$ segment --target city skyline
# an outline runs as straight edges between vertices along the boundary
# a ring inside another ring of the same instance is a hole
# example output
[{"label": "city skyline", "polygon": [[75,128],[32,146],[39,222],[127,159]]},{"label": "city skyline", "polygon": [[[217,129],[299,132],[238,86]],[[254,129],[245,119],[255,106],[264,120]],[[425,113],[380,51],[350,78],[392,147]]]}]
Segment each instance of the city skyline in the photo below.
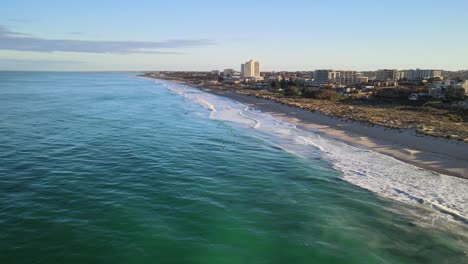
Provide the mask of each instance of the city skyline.
[{"label": "city skyline", "polygon": [[[435,1],[378,1],[339,1],[332,4],[322,2],[290,1],[286,7],[278,1],[220,3],[216,1],[200,1],[195,4],[185,1],[154,3],[150,1],[138,1],[132,4],[124,3],[82,1],[78,3],[59,3],[50,0],[38,2],[22,0],[3,3],[0,12],[0,70],[107,71],[191,70],[204,71],[229,68],[238,69],[240,63],[249,57],[262,62],[262,71],[302,71],[322,69],[337,69],[362,71],[384,69],[426,69],[463,70],[468,68],[468,53],[465,48],[468,44],[468,35],[465,29],[468,24],[464,16],[468,4],[450,0],[442,3]],[[252,19],[244,20],[249,15]]]}]

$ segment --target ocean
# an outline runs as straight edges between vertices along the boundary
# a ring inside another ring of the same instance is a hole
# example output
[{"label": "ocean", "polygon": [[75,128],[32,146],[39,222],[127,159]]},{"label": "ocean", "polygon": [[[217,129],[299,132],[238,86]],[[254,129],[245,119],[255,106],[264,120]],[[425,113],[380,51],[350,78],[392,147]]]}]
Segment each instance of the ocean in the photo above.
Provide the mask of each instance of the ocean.
[{"label": "ocean", "polygon": [[191,87],[160,80],[137,78],[135,73],[98,73],[0,72],[0,263],[468,263],[468,241],[466,181],[425,171],[385,156],[328,139],[317,133],[303,131],[292,125],[228,99],[205,93]]}]

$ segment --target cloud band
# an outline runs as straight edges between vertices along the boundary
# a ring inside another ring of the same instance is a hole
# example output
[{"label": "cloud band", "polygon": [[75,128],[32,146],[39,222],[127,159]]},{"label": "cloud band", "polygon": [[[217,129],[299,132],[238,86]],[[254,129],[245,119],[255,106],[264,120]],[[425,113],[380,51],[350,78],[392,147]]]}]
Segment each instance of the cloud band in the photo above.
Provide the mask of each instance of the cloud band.
[{"label": "cloud band", "polygon": [[17,32],[13,32],[0,25],[0,50],[30,51],[35,52],[71,52],[94,53],[107,53],[128,54],[132,53],[163,54],[180,54],[180,52],[168,51],[164,51],[170,49],[177,49],[191,47],[215,45],[213,41],[204,39],[192,40],[186,39],[170,40],[158,42],[144,41],[99,41],[79,40],[47,39],[31,36]]}]

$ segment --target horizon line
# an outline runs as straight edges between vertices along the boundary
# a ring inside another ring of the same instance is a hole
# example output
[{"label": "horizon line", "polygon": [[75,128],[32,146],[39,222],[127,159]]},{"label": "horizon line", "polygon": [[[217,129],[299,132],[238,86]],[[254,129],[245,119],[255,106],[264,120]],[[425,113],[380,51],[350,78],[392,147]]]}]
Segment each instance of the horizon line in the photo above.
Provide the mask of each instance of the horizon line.
[{"label": "horizon line", "polygon": [[[225,68],[220,70],[216,69],[208,70],[18,70],[0,69],[0,72],[205,72],[218,71],[222,71],[226,69],[233,69],[231,68]],[[371,70],[352,70],[348,69],[328,68],[317,68],[319,69],[307,70],[268,70],[260,71],[261,73],[270,72],[312,72],[318,70],[325,70],[346,71],[367,72],[371,71],[388,70],[395,70],[399,71],[408,70],[414,70],[418,69],[423,70],[439,70],[445,72],[451,72],[468,71],[468,69],[447,70],[443,69],[409,68],[405,69],[391,68],[382,68]],[[237,72],[241,72],[236,70],[235,70]]]}]

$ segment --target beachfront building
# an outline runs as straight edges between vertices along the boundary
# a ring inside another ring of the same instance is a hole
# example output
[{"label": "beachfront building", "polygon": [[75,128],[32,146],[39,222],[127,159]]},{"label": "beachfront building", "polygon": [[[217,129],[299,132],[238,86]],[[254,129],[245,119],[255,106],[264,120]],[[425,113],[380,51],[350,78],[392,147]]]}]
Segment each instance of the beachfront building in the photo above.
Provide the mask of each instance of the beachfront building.
[{"label": "beachfront building", "polygon": [[233,76],[235,74],[235,70],[233,69],[224,69],[223,74],[224,72],[224,76]]},{"label": "beachfront building", "polygon": [[395,69],[381,69],[383,70],[379,70],[376,72],[376,76],[375,80],[382,81],[394,80],[398,80],[399,76],[398,71]]},{"label": "beachfront building", "polygon": [[368,77],[365,77],[362,73],[354,71],[322,70],[316,70],[314,73],[314,82],[318,84],[323,84],[327,83],[330,84],[336,84],[341,85],[348,86],[360,83],[368,83]]},{"label": "beachfront building", "polygon": [[348,86],[353,85],[359,83],[359,78],[362,77],[362,74],[358,72],[354,71],[338,71],[338,74],[337,83],[343,85]]},{"label": "beachfront building", "polygon": [[437,70],[429,69],[431,70],[417,69],[412,69],[408,70],[400,71],[400,79],[406,78],[408,80],[423,80],[433,78],[442,78],[442,70]]},{"label": "beachfront building", "polygon": [[334,70],[328,69],[330,70],[318,70],[314,71],[314,82],[318,83],[319,84],[330,83],[334,83],[336,80],[338,76],[338,72]]},{"label": "beachfront building", "polygon": [[365,71],[361,72],[363,75],[363,77],[367,77],[368,79],[368,81],[372,81],[376,79],[376,71]]},{"label": "beachfront building", "polygon": [[452,83],[451,81],[438,81],[440,82],[436,82],[430,85],[429,90],[429,94],[434,98],[445,98],[447,92]]},{"label": "beachfront building", "polygon": [[356,76],[356,72],[354,71],[341,71],[337,72],[337,78],[336,83],[338,83],[342,85],[347,85],[354,84],[355,82]]},{"label": "beachfront building", "polygon": [[448,96],[456,96],[463,97],[467,95],[468,93],[468,81],[460,82],[456,82],[445,80],[447,81],[439,81],[431,84],[429,88],[429,94],[434,98],[445,98]]},{"label": "beachfront building", "polygon": [[256,78],[260,77],[260,66],[259,62],[254,60],[251,60],[241,65],[241,76],[244,78]]}]

